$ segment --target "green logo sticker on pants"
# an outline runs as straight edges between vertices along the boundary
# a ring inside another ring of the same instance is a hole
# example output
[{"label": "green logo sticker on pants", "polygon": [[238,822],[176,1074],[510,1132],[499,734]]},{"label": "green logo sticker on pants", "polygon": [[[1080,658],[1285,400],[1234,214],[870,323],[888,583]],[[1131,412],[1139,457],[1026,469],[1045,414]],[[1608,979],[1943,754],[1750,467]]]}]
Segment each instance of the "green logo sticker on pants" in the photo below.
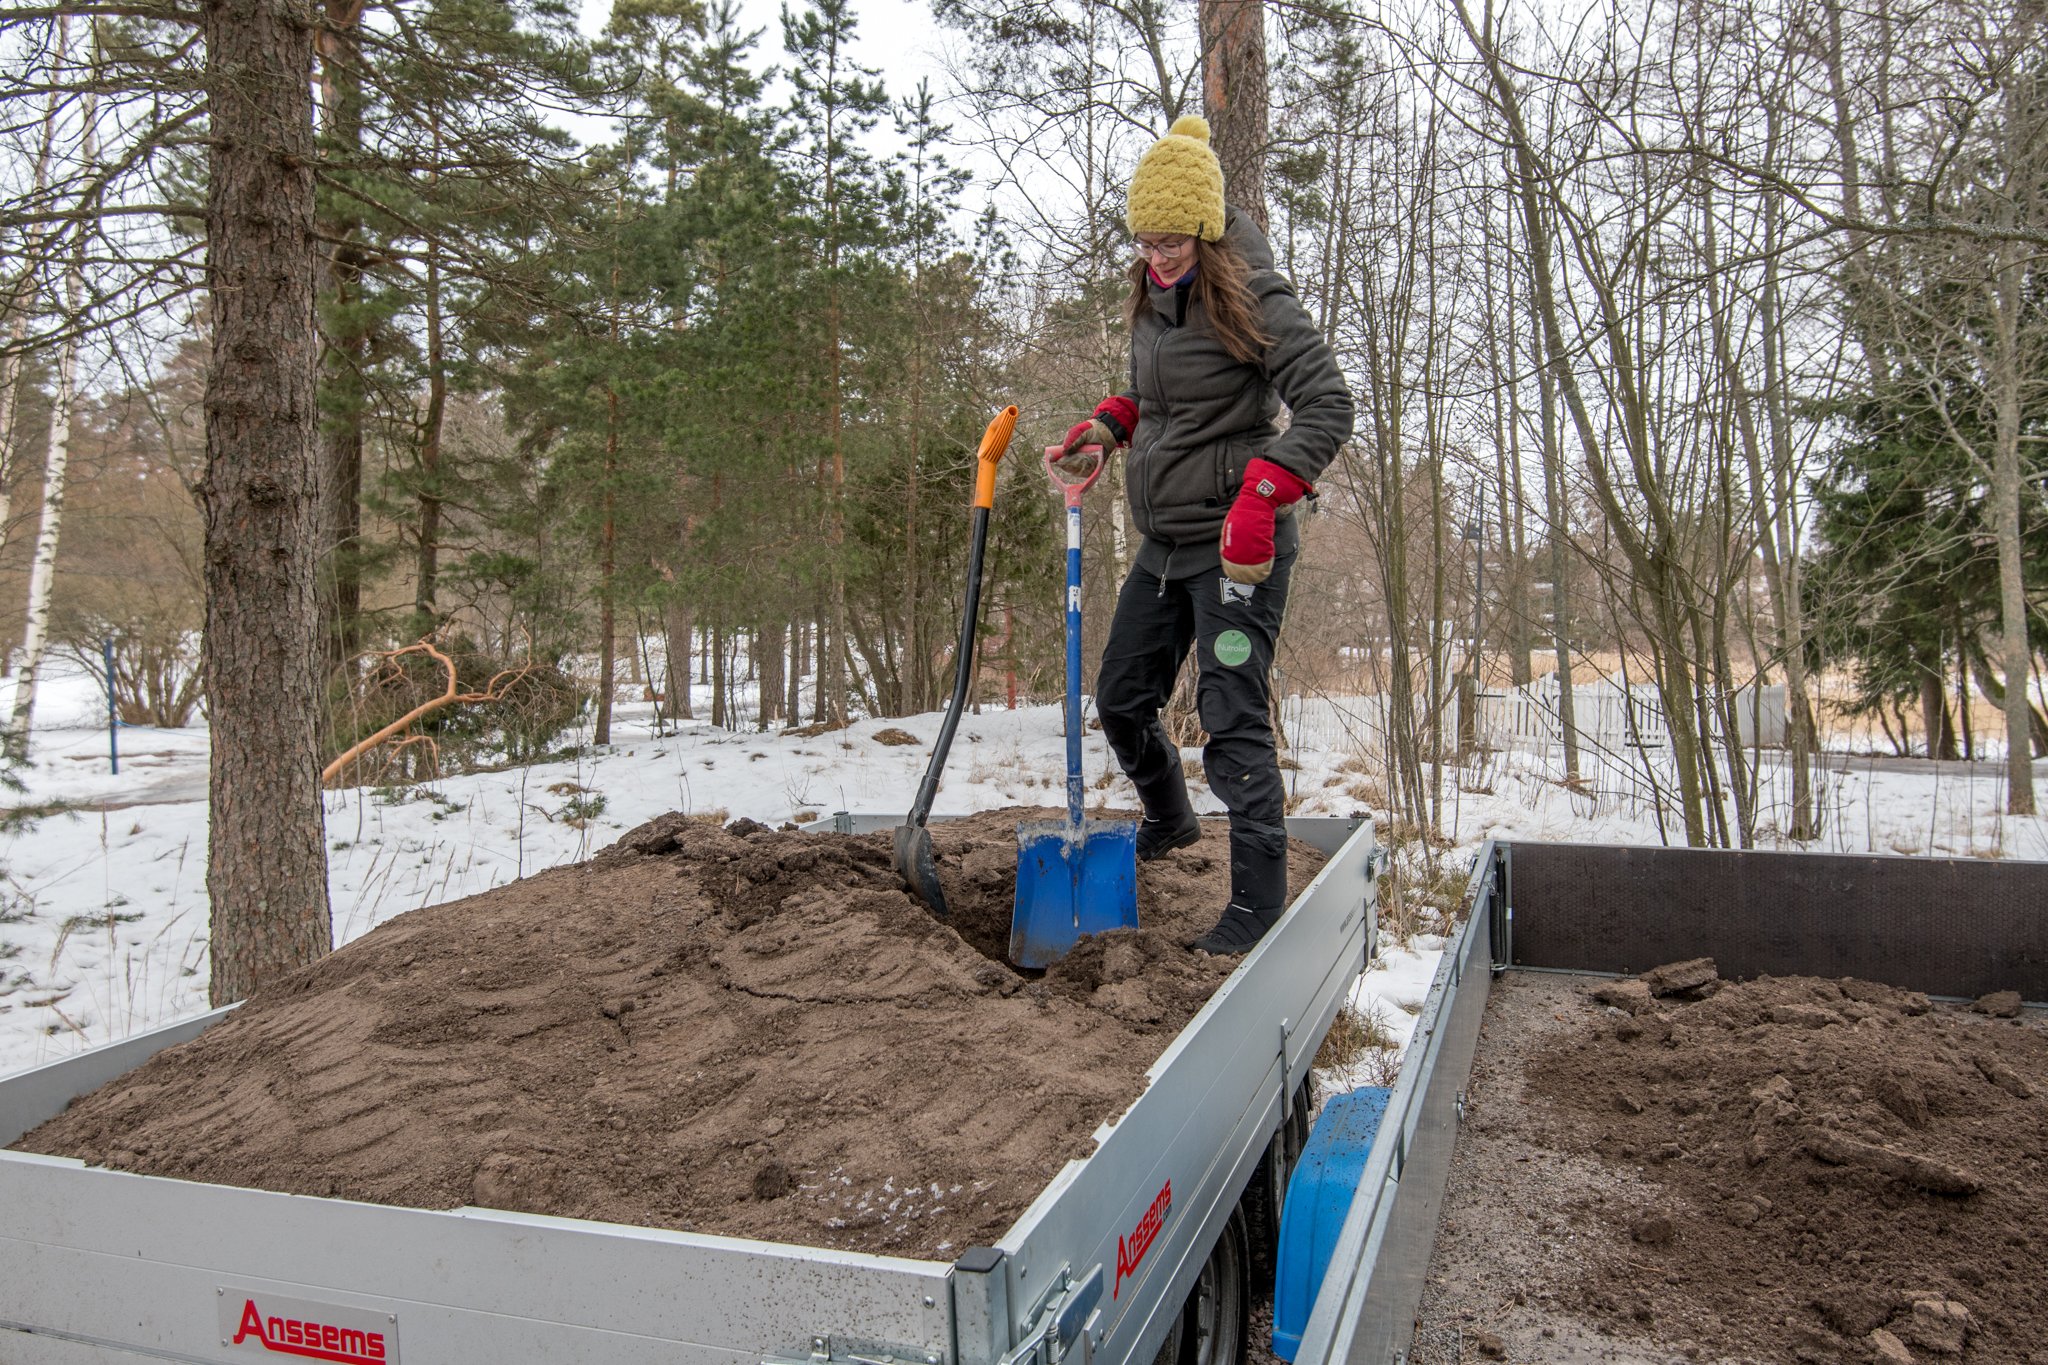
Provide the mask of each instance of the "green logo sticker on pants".
[{"label": "green logo sticker on pants", "polygon": [[1238,666],[1246,663],[1251,654],[1251,644],[1244,632],[1236,630],[1229,630],[1220,634],[1214,642],[1213,651],[1218,661],[1227,666]]}]

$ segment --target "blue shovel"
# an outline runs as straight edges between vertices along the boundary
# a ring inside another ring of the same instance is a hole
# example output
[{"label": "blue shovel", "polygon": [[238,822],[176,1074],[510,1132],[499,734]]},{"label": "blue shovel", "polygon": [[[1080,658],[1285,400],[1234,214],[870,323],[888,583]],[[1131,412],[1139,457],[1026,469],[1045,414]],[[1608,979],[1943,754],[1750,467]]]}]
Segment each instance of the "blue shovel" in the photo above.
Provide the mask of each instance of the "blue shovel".
[{"label": "blue shovel", "polygon": [[1065,497],[1067,538],[1066,656],[1067,672],[1066,704],[1067,814],[1064,820],[1019,822],[1019,864],[1009,957],[1019,967],[1043,968],[1063,957],[1083,934],[1138,927],[1136,896],[1136,823],[1086,819],[1083,813],[1081,678],[1081,498],[1101,474],[1107,455],[1097,446],[1078,448],[1096,455],[1096,465],[1083,481],[1068,483],[1055,463],[1064,454],[1060,447],[1046,448],[1046,467]]}]

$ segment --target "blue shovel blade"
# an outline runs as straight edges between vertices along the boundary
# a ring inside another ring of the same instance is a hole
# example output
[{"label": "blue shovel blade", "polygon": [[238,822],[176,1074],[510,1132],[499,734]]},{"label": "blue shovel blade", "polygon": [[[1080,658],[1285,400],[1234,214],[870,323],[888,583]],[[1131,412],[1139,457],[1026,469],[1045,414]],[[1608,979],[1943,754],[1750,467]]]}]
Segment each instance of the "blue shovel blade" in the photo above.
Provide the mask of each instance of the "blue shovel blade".
[{"label": "blue shovel blade", "polygon": [[1020,822],[1018,874],[1009,957],[1017,967],[1043,968],[1065,956],[1081,935],[1138,926],[1135,857],[1136,822],[1082,821],[1078,829],[1065,819]]}]

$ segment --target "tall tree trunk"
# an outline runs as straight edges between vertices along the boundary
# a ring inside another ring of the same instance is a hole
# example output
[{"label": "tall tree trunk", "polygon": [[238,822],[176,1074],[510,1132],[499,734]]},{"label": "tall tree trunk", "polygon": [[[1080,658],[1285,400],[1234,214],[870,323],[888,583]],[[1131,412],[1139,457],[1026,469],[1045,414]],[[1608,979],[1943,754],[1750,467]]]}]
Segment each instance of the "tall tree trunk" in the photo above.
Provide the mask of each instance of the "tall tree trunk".
[{"label": "tall tree trunk", "polygon": [[777,621],[764,624],[756,637],[758,671],[759,729],[766,732],[772,723],[782,715],[783,691],[784,639],[787,628],[784,623]]},{"label": "tall tree trunk", "polygon": [[831,705],[828,693],[828,667],[827,656],[830,649],[830,612],[828,604],[821,604],[817,610],[813,629],[811,633],[813,674],[814,678],[813,723],[827,723],[832,717]]},{"label": "tall tree trunk", "polygon": [[[8,281],[6,294],[0,298],[0,315],[8,319],[8,353],[0,359],[0,548],[6,544],[13,509],[11,491],[19,468],[15,440],[23,356],[22,347],[36,298],[35,264],[39,238],[31,238],[37,249],[25,251],[18,272]],[[54,90],[48,97],[33,178],[33,199],[40,202],[48,184],[61,96]],[[56,62],[61,67],[68,54],[70,15],[59,15]],[[0,654],[0,676],[6,676],[8,660]]]},{"label": "tall tree trunk", "polygon": [[709,659],[711,670],[711,723],[715,728],[728,729],[736,728],[728,711],[728,672],[725,648],[726,638],[722,625],[714,624],[710,630]]},{"label": "tall tree trunk", "polygon": [[618,401],[615,389],[607,385],[607,436],[603,469],[602,520],[600,532],[600,668],[594,741],[599,746],[609,745],[616,676],[615,551],[616,547],[614,478],[619,445],[618,422]]},{"label": "tall tree trunk", "polygon": [[1930,759],[1953,759],[1957,756],[1953,726],[1946,705],[1943,671],[1923,661],[1916,661],[1923,723],[1927,734],[1926,756]]},{"label": "tall tree trunk", "polygon": [[789,634],[789,664],[787,672],[787,690],[785,718],[792,727],[803,724],[802,707],[802,680],[805,670],[807,623],[800,617],[791,622]]},{"label": "tall tree trunk", "polygon": [[829,300],[830,372],[829,418],[831,442],[830,492],[830,542],[832,549],[829,577],[829,638],[824,642],[823,673],[832,724],[843,729],[849,721],[846,631],[846,604],[844,567],[845,541],[844,508],[846,471],[844,445],[840,329],[841,324],[840,291],[835,277]]},{"label": "tall tree trunk", "polygon": [[[1771,192],[1766,199],[1766,246],[1760,316],[1765,374],[1765,408],[1770,430],[1771,466],[1769,473],[1770,514],[1758,534],[1776,548],[1765,556],[1778,564],[1772,585],[1784,652],[1787,692],[1787,749],[1793,789],[1792,839],[1815,840],[1820,834],[1812,790],[1811,763],[1819,741],[1807,689],[1802,590],[1797,542],[1794,533],[1796,477],[1783,349],[1783,312],[1780,298],[1779,255],[1783,212],[1778,194]],[[1774,103],[1767,121],[1773,158],[1780,138],[1780,114]]]},{"label": "tall tree trunk", "polygon": [[667,685],[669,693],[667,715],[677,719],[693,719],[691,699],[691,657],[693,626],[692,613],[679,601],[672,598],[664,606],[664,630],[667,665]]},{"label": "tall tree trunk", "polygon": [[[64,275],[63,315],[68,335],[60,347],[57,379],[48,432],[40,522],[28,589],[22,665],[17,684],[7,743],[17,758],[26,760],[40,665],[47,646],[48,617],[60,531],[73,413],[76,396],[77,333],[82,324],[84,231],[79,227]],[[97,163],[97,95],[89,92],[82,103],[81,154],[88,167]],[[37,172],[39,181],[45,176],[54,139],[56,107],[54,101],[45,120],[44,145]],[[68,40],[68,21],[60,27],[60,49]]]},{"label": "tall tree trunk", "polygon": [[1974,735],[1969,703],[1968,648],[1963,628],[1961,600],[1951,603],[1957,643],[1957,663],[1956,684],[1957,713],[1963,756],[1966,760],[1975,761]]},{"label": "tall tree trunk", "polygon": [[1204,111],[1211,128],[1211,144],[1221,164],[1227,200],[1249,215],[1264,232],[1268,224],[1263,165],[1270,139],[1270,117],[1263,0],[1199,0],[1199,20],[1202,45]]},{"label": "tall tree trunk", "polygon": [[439,467],[446,402],[446,380],[437,247],[429,242],[425,269],[426,285],[426,348],[428,399],[421,437],[415,608],[415,635],[422,636],[434,630],[439,621],[436,601],[441,510]]},{"label": "tall tree trunk", "polygon": [[[367,260],[358,239],[362,219],[354,200],[336,193],[329,198],[329,216],[319,227],[327,243],[326,267],[328,296],[324,310],[328,360],[320,434],[321,553],[325,567],[319,583],[328,632],[327,656],[330,669],[339,667],[360,649],[363,415],[367,400],[363,370],[368,361],[372,322],[360,288]],[[324,19],[317,37],[322,133],[327,153],[345,164],[360,158],[363,127],[360,20],[363,0],[323,0]]]},{"label": "tall tree trunk", "polygon": [[[1854,222],[1862,219],[1861,186],[1862,176],[1854,110],[1850,97],[1843,48],[1841,0],[1824,0],[1827,25],[1826,41],[1821,47],[1835,116],[1834,125],[1843,214]],[[1881,395],[1889,386],[1888,362],[1883,347],[1870,344],[1874,327],[1868,233],[1852,226],[1845,234],[1849,254],[1844,279],[1849,314],[1872,385]],[[1889,62],[1889,40],[1882,44],[1883,61]],[[1774,97],[1772,112],[1774,120],[1779,109]],[[1888,109],[1888,100],[1880,95],[1880,106]],[[1770,202],[1775,209],[1777,196],[1770,194]]]},{"label": "tall tree trunk", "polygon": [[1542,325],[1531,313],[1531,357],[1538,374],[1547,538],[1552,582],[1552,633],[1559,693],[1558,716],[1566,784],[1576,786],[1580,780],[1579,736],[1576,726],[1574,685],[1568,635],[1569,607],[1566,546],[1568,535],[1553,374],[1542,361]]},{"label": "tall tree trunk", "polygon": [[7,742],[16,760],[26,760],[41,661],[46,651],[50,603],[61,525],[75,393],[77,346],[75,331],[83,286],[75,258],[65,277],[67,319],[74,334],[62,343],[57,369],[57,385],[51,409],[38,532],[27,591],[27,605],[22,654]]},{"label": "tall tree trunk", "polygon": [[301,9],[253,0],[220,0],[202,8],[210,123],[206,263],[213,344],[204,404],[208,461],[197,491],[204,519],[205,620],[203,654],[212,733],[209,792],[210,999],[220,1006],[318,958],[331,947],[317,741],[320,623],[314,593],[317,545],[316,366],[311,21]]},{"label": "tall tree trunk", "polygon": [[[1524,688],[1532,681],[1530,627],[1528,607],[1526,542],[1522,528],[1519,386],[1502,366],[1502,310],[1497,306],[1490,251],[1485,259],[1483,275],[1489,375],[1493,391],[1491,411],[1497,482],[1500,492],[1497,507],[1505,629],[1502,642],[1509,656],[1509,684]],[[1506,318],[1513,318],[1513,295],[1510,271],[1506,291]],[[1511,329],[1508,362],[1512,370],[1513,349]],[[1511,234],[1506,249],[1513,252]]]},{"label": "tall tree trunk", "polygon": [[[1991,506],[1999,572],[2007,750],[2007,814],[2033,815],[2036,811],[2029,726],[2028,686],[2032,663],[2022,551],[2022,462],[2020,450],[2023,376],[2020,349],[2028,343],[2022,335],[2021,312],[2028,305],[2031,282],[2025,266],[2034,249],[2009,240],[1998,246],[1998,270],[1995,287],[1995,340],[1991,378],[1995,418],[1995,443]],[[2006,90],[2007,155],[2014,166],[2042,156],[2019,135],[2020,88]],[[1998,197],[2000,226],[2010,230],[2019,225],[2010,194]],[[2039,194],[2040,179],[2034,178],[2030,200]],[[2042,126],[2037,122],[2033,131],[2037,139]]]}]

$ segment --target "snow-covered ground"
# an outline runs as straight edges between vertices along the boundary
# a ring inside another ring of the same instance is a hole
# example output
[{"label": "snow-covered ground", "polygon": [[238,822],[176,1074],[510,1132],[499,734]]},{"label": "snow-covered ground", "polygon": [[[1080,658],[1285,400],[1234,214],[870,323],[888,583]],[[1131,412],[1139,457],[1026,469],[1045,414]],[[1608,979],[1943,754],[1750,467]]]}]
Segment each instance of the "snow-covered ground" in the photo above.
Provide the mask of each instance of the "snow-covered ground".
[{"label": "snow-covered ground", "polygon": [[[40,688],[27,792],[5,800],[78,806],[0,842],[0,1074],[49,1060],[203,1010],[207,999],[206,731],[123,728],[120,775],[109,773],[102,695],[94,678],[58,666]],[[776,824],[850,811],[895,812],[907,808],[941,717],[865,721],[815,737],[717,730],[700,723],[661,735],[646,701],[619,705],[610,746],[564,762],[464,776],[397,791],[359,789],[329,793],[326,820],[335,939],[343,944],[403,911],[468,895],[592,854],[626,829],[667,810],[718,811]],[[2048,858],[2048,831],[2040,821],[2003,817],[1999,769],[1885,772],[1882,764],[1833,759],[1823,791],[1828,849]],[[1496,754],[1481,769],[1445,770],[1444,817],[1456,840],[1441,862],[1455,872],[1485,837],[1639,843],[1662,841],[1653,807],[1619,779],[1596,795],[1577,794],[1541,776],[1538,763]],[[940,813],[1059,801],[1065,763],[1059,706],[1040,706],[965,717],[937,804]],[[1295,813],[1338,815],[1379,806],[1369,763],[1344,739],[1301,736],[1289,752]],[[1443,944],[1422,922],[1359,984],[1358,1004],[1405,1045]],[[1136,804],[1099,735],[1090,730],[1084,752],[1092,800]],[[883,745],[874,736],[889,727],[911,732],[918,745]],[[0,708],[10,705],[11,683],[0,683]],[[1221,809],[1197,783],[1198,804]]]}]

